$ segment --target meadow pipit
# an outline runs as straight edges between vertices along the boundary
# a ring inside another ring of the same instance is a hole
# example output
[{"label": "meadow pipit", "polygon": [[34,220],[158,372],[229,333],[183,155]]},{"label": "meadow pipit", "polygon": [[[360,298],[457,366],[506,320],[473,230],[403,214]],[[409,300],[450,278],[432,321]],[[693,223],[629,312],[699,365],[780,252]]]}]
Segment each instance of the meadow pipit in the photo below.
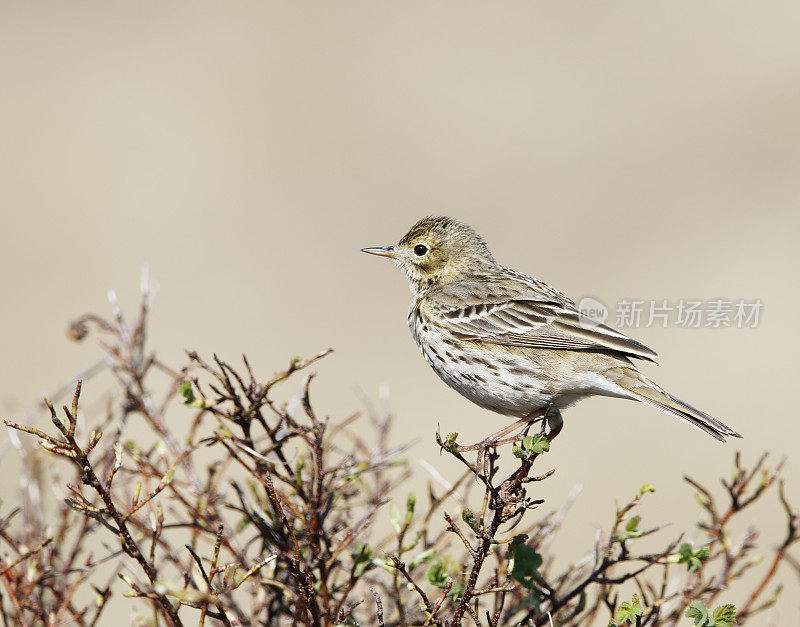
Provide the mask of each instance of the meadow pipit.
[{"label": "meadow pipit", "polygon": [[572,300],[545,282],[497,264],[485,241],[471,227],[447,217],[428,217],[416,223],[397,245],[362,249],[366,253],[390,257],[407,276],[414,299],[407,319],[413,338],[428,363],[446,383],[479,406],[520,420],[480,443],[462,450],[481,450],[516,438],[502,439],[516,429],[546,416],[560,429],[560,410],[587,396],[602,395],[641,401],[683,420],[724,442],[725,436],[742,437],[725,424],[674,397],[639,372],[631,359],[655,361],[656,353],[618,331],[581,315]]}]

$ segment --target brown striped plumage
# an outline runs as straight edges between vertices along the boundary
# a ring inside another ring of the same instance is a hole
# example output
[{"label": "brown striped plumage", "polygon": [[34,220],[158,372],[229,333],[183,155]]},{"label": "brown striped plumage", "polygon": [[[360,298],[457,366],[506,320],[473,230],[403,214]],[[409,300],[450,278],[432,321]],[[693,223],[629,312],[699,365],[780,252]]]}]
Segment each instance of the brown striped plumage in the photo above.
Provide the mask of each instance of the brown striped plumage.
[{"label": "brown striped plumage", "polygon": [[445,382],[478,405],[506,415],[524,418],[546,409],[560,410],[591,394],[640,400],[680,418],[724,442],[725,436],[740,437],[738,433],[712,417],[670,395],[635,369],[632,359],[655,361],[656,353],[640,343],[607,326],[583,317],[570,299],[547,283],[497,264],[484,240],[472,228],[448,217],[423,218],[395,246],[368,248],[363,251],[392,258],[409,279],[413,300],[408,320],[412,335],[426,360]]}]

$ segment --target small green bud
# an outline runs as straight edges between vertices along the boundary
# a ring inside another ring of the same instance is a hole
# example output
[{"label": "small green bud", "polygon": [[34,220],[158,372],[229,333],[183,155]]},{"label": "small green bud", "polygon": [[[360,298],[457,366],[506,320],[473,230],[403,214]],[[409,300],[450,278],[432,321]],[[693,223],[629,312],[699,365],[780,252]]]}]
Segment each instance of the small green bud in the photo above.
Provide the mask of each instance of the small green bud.
[{"label": "small green bud", "polygon": [[458,432],[449,433],[445,441],[445,448],[450,452],[454,454],[458,452],[456,442],[458,436]]},{"label": "small green bud", "polygon": [[416,497],[413,493],[409,493],[407,498],[406,511],[404,522],[406,526],[410,524],[412,519],[415,508],[416,501]]},{"label": "small green bud", "polygon": [[474,532],[479,533],[481,526],[474,514],[469,508],[464,508],[462,512],[462,519]]}]

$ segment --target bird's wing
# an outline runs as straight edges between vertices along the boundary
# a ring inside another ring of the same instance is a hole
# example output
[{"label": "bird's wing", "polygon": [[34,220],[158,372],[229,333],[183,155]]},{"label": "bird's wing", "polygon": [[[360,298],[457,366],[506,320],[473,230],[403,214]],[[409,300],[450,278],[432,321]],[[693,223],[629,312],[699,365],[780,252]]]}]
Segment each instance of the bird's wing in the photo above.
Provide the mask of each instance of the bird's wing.
[{"label": "bird's wing", "polygon": [[483,289],[471,290],[462,289],[442,295],[434,301],[438,320],[458,338],[502,345],[544,349],[589,350],[605,350],[616,351],[630,357],[654,361],[657,355],[654,351],[614,329],[581,315],[569,299],[552,299],[538,291],[523,291],[512,298],[500,299],[494,294],[482,294]]}]

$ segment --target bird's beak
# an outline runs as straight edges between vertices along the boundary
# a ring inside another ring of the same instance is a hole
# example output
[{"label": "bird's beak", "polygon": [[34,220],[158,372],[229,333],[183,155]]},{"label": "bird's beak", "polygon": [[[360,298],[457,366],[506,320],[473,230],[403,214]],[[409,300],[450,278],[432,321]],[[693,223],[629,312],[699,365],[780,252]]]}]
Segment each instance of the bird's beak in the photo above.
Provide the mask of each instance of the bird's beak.
[{"label": "bird's beak", "polygon": [[395,246],[387,246],[385,247],[370,247],[362,249],[361,248],[361,252],[381,256],[387,257],[395,259],[400,257],[395,250]]}]

